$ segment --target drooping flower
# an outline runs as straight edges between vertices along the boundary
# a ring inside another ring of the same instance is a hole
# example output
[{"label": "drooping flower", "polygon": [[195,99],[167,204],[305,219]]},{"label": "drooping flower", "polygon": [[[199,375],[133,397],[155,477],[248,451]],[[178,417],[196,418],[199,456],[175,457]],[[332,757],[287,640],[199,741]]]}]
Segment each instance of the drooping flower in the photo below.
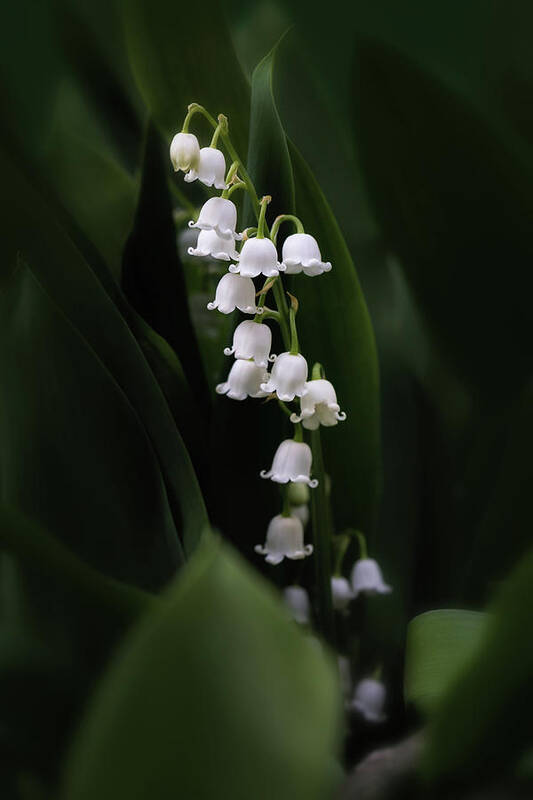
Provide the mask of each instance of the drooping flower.
[{"label": "drooping flower", "polygon": [[200,159],[200,149],[197,137],[193,134],[180,132],[173,137],[170,147],[170,157],[174,170],[187,172],[189,170],[197,167]]},{"label": "drooping flower", "polygon": [[351,578],[351,583],[354,597],[356,597],[361,593],[370,595],[377,594],[386,594],[392,592],[392,587],[384,583],[380,567],[374,559],[364,558],[356,561],[352,569]]},{"label": "drooping flower", "polygon": [[245,320],[238,325],[234,332],[233,339],[233,343],[231,348],[225,347],[224,352],[225,356],[234,355],[236,359],[253,359],[258,366],[265,368],[269,360],[274,360],[275,357],[270,356],[270,351],[272,339],[272,334],[270,328],[265,324],[249,320]]},{"label": "drooping flower", "polygon": [[307,392],[301,398],[300,403],[301,409],[299,415],[293,413],[290,420],[294,423],[301,422],[306,429],[316,430],[320,425],[327,426],[333,426],[346,419],[346,414],[340,411],[334,387],[327,379],[315,379],[306,383]]},{"label": "drooping flower", "polygon": [[200,150],[197,165],[189,170],[183,179],[187,182],[192,182],[198,179],[200,182],[209,187],[213,186],[218,189],[226,189],[225,179],[226,169],[226,162],[223,154],[219,149],[211,147],[205,147]]},{"label": "drooping flower", "polygon": [[298,585],[287,586],[283,591],[284,601],[295,621],[301,624],[308,624],[310,620],[310,602],[308,593],[304,588]]},{"label": "drooping flower", "polygon": [[246,240],[241,250],[239,264],[230,266],[229,271],[253,278],[261,274],[267,277],[277,276],[281,268],[278,259],[277,251],[274,244],[270,239],[264,238],[252,238]]},{"label": "drooping flower", "polygon": [[244,400],[248,396],[254,398],[264,397],[265,393],[261,390],[260,386],[266,373],[266,369],[259,367],[254,361],[240,360],[236,360],[233,364],[229,373],[227,381],[216,386],[216,392],[219,394],[225,394],[230,398],[236,400]]},{"label": "drooping flower", "polygon": [[305,443],[287,439],[279,445],[274,456],[271,470],[262,470],[260,474],[262,478],[269,479],[277,483],[287,483],[291,481],[297,483],[306,483],[309,487],[314,488],[318,485],[318,479],[310,479],[310,474],[312,462],[312,455],[310,447]]},{"label": "drooping flower", "polygon": [[[299,518],[305,528],[308,523],[310,514],[309,510],[309,506],[306,504],[302,504],[297,506],[291,506],[291,514]],[[301,483],[296,485],[302,485]]]},{"label": "drooping flower", "polygon": [[282,264],[286,270],[286,274],[297,274],[303,271],[305,275],[312,277],[330,271],[332,267],[330,262],[323,262],[321,259],[321,254],[315,238],[308,234],[302,233],[296,233],[287,237],[283,245],[282,252]]},{"label": "drooping flower", "polygon": [[239,259],[239,254],[235,248],[235,241],[233,237],[227,238],[220,237],[215,230],[201,230],[198,236],[196,247],[188,247],[188,254],[192,256],[196,256],[204,258],[209,257],[226,261]]},{"label": "drooping flower", "polygon": [[345,610],[354,596],[349,582],[344,576],[332,576],[331,581],[331,587],[333,607],[337,610],[341,611]]},{"label": "drooping flower", "polygon": [[204,230],[213,230],[221,237],[225,239],[230,238],[239,240],[243,237],[236,233],[237,211],[236,207],[232,200],[220,197],[212,197],[205,202],[200,211],[199,217],[196,222],[192,220],[188,222],[189,227]]},{"label": "drooping flower", "polygon": [[384,710],[386,695],[386,690],[384,684],[377,680],[372,678],[365,678],[358,683],[355,689],[353,698],[349,704],[350,708],[358,712],[364,717],[366,721],[377,724],[386,721],[386,716]]},{"label": "drooping flower", "polygon": [[274,364],[271,372],[269,381],[262,387],[266,393],[270,393],[275,392],[280,400],[285,401],[292,401],[295,396],[301,397],[307,394],[308,390],[307,378],[308,372],[308,368],[306,360],[301,354],[293,354],[286,352],[279,355]]},{"label": "drooping flower", "polygon": [[293,560],[302,559],[311,554],[313,550],[313,545],[304,545],[303,540],[304,533],[302,524],[297,517],[277,515],[270,522],[268,526],[265,545],[255,545],[255,551],[264,556],[268,564],[277,565],[286,557]]},{"label": "drooping flower", "polygon": [[214,300],[206,305],[209,310],[217,309],[224,314],[228,314],[233,312],[237,308],[244,313],[253,314],[260,313],[260,309],[255,305],[255,287],[251,278],[245,278],[227,273],[220,280],[217,286]]}]

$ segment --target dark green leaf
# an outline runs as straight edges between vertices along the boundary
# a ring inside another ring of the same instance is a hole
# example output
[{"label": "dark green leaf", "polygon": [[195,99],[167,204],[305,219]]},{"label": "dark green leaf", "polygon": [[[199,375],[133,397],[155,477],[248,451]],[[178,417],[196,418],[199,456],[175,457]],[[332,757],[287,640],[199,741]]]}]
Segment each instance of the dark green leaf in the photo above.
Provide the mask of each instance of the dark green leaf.
[{"label": "dark green leaf", "polygon": [[406,701],[414,703],[417,708],[426,713],[430,713],[438,707],[443,695],[454,680],[467,666],[478,645],[486,624],[486,614],[463,610],[443,609],[424,613],[414,618],[409,624],[407,637],[404,688]]},{"label": "dark green leaf", "polygon": [[206,798],[314,800],[329,797],[334,784],[334,760],[338,731],[340,698],[333,670],[316,644],[301,634],[289,620],[272,590],[225,547],[210,542],[199,552],[170,589],[160,610],[147,616],[128,638],[92,701],[68,762],[64,794],[65,800],[165,797],[172,790],[182,797]]}]

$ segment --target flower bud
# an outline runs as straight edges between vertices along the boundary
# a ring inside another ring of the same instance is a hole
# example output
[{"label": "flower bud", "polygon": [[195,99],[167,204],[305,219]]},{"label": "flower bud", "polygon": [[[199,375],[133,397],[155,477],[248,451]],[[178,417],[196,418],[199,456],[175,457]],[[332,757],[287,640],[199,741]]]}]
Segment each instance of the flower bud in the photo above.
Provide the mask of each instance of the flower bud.
[{"label": "flower bud", "polygon": [[270,239],[264,238],[252,238],[245,241],[240,254],[239,264],[230,266],[230,271],[253,278],[261,274],[268,277],[278,276],[280,268],[276,248],[274,244]]},{"label": "flower bud", "polygon": [[301,397],[308,393],[307,382],[308,368],[306,360],[301,354],[292,354],[285,352],[278,356],[273,366],[269,381],[262,387],[266,393],[276,392],[278,398],[283,401],[292,401],[295,396]]},{"label": "flower bud", "polygon": [[268,471],[262,470],[260,474],[262,478],[269,479],[275,482],[284,484],[290,481],[297,483],[306,483],[309,487],[314,488],[318,485],[318,480],[310,478],[310,474],[312,462],[312,455],[310,447],[305,443],[287,439],[279,445],[273,459],[272,468]]},{"label": "flower bud", "polygon": [[333,607],[337,610],[341,611],[345,610],[354,596],[348,580],[342,576],[333,576],[331,579],[331,587]]},{"label": "flower bud", "polygon": [[283,591],[283,595],[285,603],[297,623],[304,624],[308,624],[310,620],[310,603],[308,593],[304,588],[298,585],[287,586]]},{"label": "flower bud", "polygon": [[386,594],[391,592],[392,588],[384,582],[380,568],[376,561],[369,558],[357,560],[353,567],[351,575],[351,583],[353,592],[355,598],[361,593],[370,595],[377,594]]},{"label": "flower bud", "polygon": [[266,373],[266,370],[256,365],[254,361],[240,360],[236,360],[231,368],[227,381],[216,386],[216,392],[219,394],[227,394],[228,397],[235,400],[244,400],[248,396],[254,398],[264,397],[265,393],[261,390],[260,386]]},{"label": "flower bud", "polygon": [[265,556],[267,563],[274,565],[281,563],[285,557],[294,560],[302,559],[309,555],[313,552],[313,545],[303,545],[304,530],[300,520],[292,516],[286,517],[278,514],[270,522],[268,526],[265,545],[255,545],[255,552]]},{"label": "flower bud", "polygon": [[200,149],[197,137],[193,134],[180,132],[173,137],[170,147],[170,158],[175,171],[187,171],[198,166],[200,155]]},{"label": "flower bud", "polygon": [[220,280],[217,286],[214,300],[206,305],[209,310],[217,309],[224,314],[228,314],[233,312],[237,308],[244,313],[255,314],[259,311],[255,304],[255,287],[251,278],[245,278],[227,273]]},{"label": "flower bud", "polygon": [[[270,357],[270,350],[272,339],[271,329],[266,325],[249,320],[245,320],[238,325],[234,332],[232,348],[224,348],[224,355],[234,355],[236,359],[253,359],[258,366],[262,367],[266,367],[269,360],[273,360],[274,357]],[[264,379],[268,381],[268,373]]]},{"label": "flower bud", "polygon": [[287,274],[297,274],[303,271],[305,275],[312,277],[331,270],[331,263],[327,262],[322,262],[321,255],[317,242],[311,235],[303,233],[296,233],[287,237],[283,245],[282,252],[282,265],[285,269]]},{"label": "flower bud", "polygon": [[310,495],[308,487],[304,484],[290,484],[287,490],[288,498],[288,502],[292,505],[297,506],[309,503]]},{"label": "flower bud", "polygon": [[386,691],[385,687],[380,681],[370,678],[365,678],[357,684],[352,701],[348,704],[350,708],[358,712],[364,717],[366,721],[377,724],[386,721],[386,716],[384,713],[384,708],[386,696]]},{"label": "flower bud", "polygon": [[333,385],[325,379],[316,379],[306,383],[307,392],[301,397],[300,404],[301,410],[299,415],[293,413],[290,420],[294,423],[301,422],[306,429],[316,430],[320,425],[327,426],[333,426],[346,419],[346,414],[340,410]]},{"label": "flower bud", "polygon": [[[309,521],[310,512],[309,511],[309,506],[306,504],[302,504],[297,506],[291,506],[291,514],[299,518],[305,528]],[[292,484],[291,482],[290,486],[302,486],[305,484]]]},{"label": "flower bud", "polygon": [[226,189],[225,179],[226,169],[226,164],[224,156],[222,152],[216,148],[210,147],[205,147],[200,150],[197,165],[189,170],[183,179],[187,182],[192,182],[198,179],[200,182],[209,187],[213,186],[218,189]]}]

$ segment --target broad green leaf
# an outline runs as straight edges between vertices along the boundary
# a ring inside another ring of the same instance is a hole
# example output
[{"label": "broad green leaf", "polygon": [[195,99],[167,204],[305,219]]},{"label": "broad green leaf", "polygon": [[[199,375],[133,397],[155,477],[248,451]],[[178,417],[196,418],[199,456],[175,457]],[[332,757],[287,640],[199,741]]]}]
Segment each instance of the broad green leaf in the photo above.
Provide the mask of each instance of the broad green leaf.
[{"label": "broad green leaf", "polygon": [[533,691],[531,677],[533,670],[533,640],[531,636],[531,587],[533,583],[533,551],[530,550],[500,588],[490,608],[490,615],[476,650],[468,665],[446,691],[430,723],[428,744],[423,763],[423,774],[433,781],[458,779],[479,780],[480,774],[487,782],[515,764],[531,745],[531,717],[533,710]]},{"label": "broad green leaf", "polygon": [[478,645],[486,624],[486,615],[480,612],[449,609],[442,609],[427,612],[416,617],[409,623],[407,636],[404,684],[404,694],[407,702],[412,702],[421,711],[428,714],[438,708],[443,695],[456,677],[467,667]]},{"label": "broad green leaf", "polygon": [[[16,253],[20,252],[32,269],[43,289],[101,360],[131,404],[156,460],[174,522],[188,551],[192,550],[206,523],[206,513],[189,457],[161,390],[119,308],[128,317],[128,306],[118,289],[107,276],[106,288],[112,293],[113,299],[106,292],[73,242],[65,232],[40,197],[3,154],[1,160],[5,184],[9,189],[11,202],[2,219],[4,257],[3,268],[5,277],[9,278],[15,265]],[[55,533],[59,533],[53,519],[46,519]],[[169,545],[174,548],[180,546],[170,536]],[[124,463],[132,466],[134,462],[126,459]],[[69,530],[69,536],[76,530],[75,526]],[[68,414],[63,423],[71,418]],[[31,229],[31,238],[26,234]]]},{"label": "broad green leaf", "polygon": [[[228,115],[233,140],[240,153],[246,152],[248,108],[248,87],[232,46],[231,37],[225,21],[221,5],[217,0],[206,0],[201,9],[202,23],[190,25],[195,13],[171,0],[123,0],[122,9],[131,64],[141,93],[156,122],[169,141],[180,128],[190,102],[196,102],[205,106],[215,117],[220,113]],[[202,144],[209,145],[209,133],[202,139]]]},{"label": "broad green leaf", "polygon": [[338,737],[340,698],[333,668],[318,645],[297,630],[271,589],[224,545],[210,541],[200,549],[163,598],[162,607],[146,616],[127,638],[89,705],[67,763],[63,797],[67,800],[163,797],[173,793],[178,796],[210,800],[214,797],[303,800],[329,798],[333,789],[333,765]]},{"label": "broad green leaf", "polygon": [[[392,48],[371,40],[360,42],[357,49],[358,78],[354,96],[362,167],[377,216],[390,248],[398,254],[417,299],[442,350],[469,387],[481,394],[484,403],[493,407],[503,405],[521,388],[532,367],[527,293],[521,291],[525,267],[533,257],[530,221],[533,211],[530,187],[532,178],[530,169],[508,147],[487,121],[459,93],[451,91]],[[494,364],[499,364],[498,381],[494,382]]]}]

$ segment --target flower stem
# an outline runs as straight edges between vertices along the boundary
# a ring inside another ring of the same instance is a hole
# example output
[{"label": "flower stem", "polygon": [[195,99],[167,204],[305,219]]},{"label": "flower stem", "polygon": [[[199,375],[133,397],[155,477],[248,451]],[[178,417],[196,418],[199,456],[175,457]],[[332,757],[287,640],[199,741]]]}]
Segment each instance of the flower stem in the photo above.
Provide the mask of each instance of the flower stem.
[{"label": "flower stem", "polygon": [[272,198],[268,194],[262,197],[260,204],[260,212],[258,220],[256,239],[264,239],[264,234],[266,218],[266,209]]},{"label": "flower stem", "polygon": [[295,355],[299,354],[299,344],[296,323],[296,310],[292,304],[289,312],[290,332],[291,337],[290,340],[290,354]]},{"label": "flower stem", "polygon": [[336,551],[334,571],[334,576],[341,576],[342,572],[342,565],[346,551],[350,543],[350,539],[348,535],[344,534],[339,536],[335,537],[336,545]]},{"label": "flower stem", "polygon": [[368,559],[368,553],[366,539],[364,535],[361,531],[357,530],[354,533],[354,534],[358,540],[360,551],[360,559]]},{"label": "flower stem", "polygon": [[326,477],[324,467],[320,433],[319,429],[311,431],[311,445],[313,457],[313,474],[319,481],[318,485],[311,493],[312,530],[313,534],[316,601],[317,628],[326,641],[335,647],[335,628],[331,592],[331,546],[332,536],[330,528],[330,516],[328,512],[328,499],[326,495]]},{"label": "flower stem", "polygon": [[325,373],[323,366],[318,361],[313,365],[312,374],[312,380],[324,379]]},{"label": "flower stem", "polygon": [[301,221],[297,216],[289,214],[284,214],[278,216],[274,221],[271,231],[271,238],[274,243],[276,243],[278,233],[280,225],[285,221],[289,221],[293,222],[295,226],[298,233],[304,233],[304,227]]},{"label": "flower stem", "polygon": [[278,276],[272,288],[277,308],[280,314],[280,327],[285,346],[289,351],[290,347],[291,338],[289,322],[289,312],[286,297],[282,285],[281,276]]}]

